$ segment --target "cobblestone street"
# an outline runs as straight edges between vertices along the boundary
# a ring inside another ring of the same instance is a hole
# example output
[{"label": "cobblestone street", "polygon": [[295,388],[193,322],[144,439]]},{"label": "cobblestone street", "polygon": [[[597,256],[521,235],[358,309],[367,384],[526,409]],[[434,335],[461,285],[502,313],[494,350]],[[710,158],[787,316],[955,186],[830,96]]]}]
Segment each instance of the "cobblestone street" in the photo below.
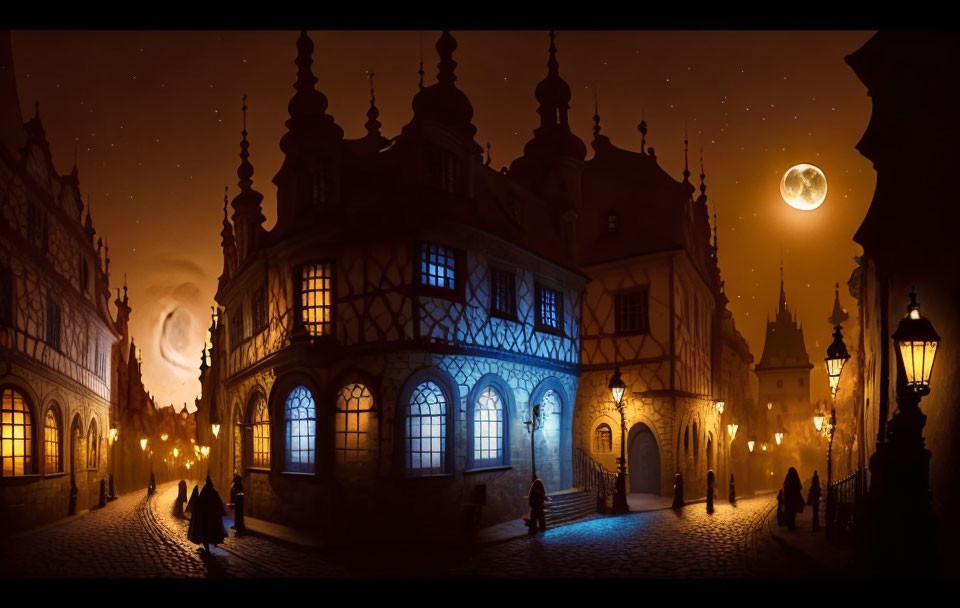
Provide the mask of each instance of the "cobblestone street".
[{"label": "cobblestone street", "polygon": [[170,507],[177,493],[173,483],[160,486],[155,497],[147,498],[146,492],[126,495],[100,509],[61,523],[5,540],[0,553],[0,567],[8,577],[338,577],[452,576],[458,577],[616,577],[693,578],[779,576],[791,571],[787,555],[776,547],[763,524],[775,504],[770,496],[743,500],[736,507],[718,502],[715,514],[707,515],[703,503],[690,505],[679,513],[669,510],[633,514],[621,517],[599,517],[547,531],[544,535],[508,541],[467,551],[412,549],[334,551],[310,548],[256,535],[229,538],[209,556],[202,556],[186,537],[188,520],[175,518]]}]

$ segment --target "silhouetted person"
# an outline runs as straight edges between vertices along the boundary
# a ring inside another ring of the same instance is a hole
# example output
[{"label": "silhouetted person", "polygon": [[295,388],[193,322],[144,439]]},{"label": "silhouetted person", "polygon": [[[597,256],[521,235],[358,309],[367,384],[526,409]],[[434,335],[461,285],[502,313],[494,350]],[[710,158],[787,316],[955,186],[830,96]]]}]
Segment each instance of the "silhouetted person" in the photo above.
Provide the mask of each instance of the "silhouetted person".
[{"label": "silhouetted person", "polygon": [[209,553],[209,544],[217,545],[222,542],[227,535],[222,519],[226,514],[222,501],[213,486],[211,479],[208,474],[203,488],[193,506],[190,523],[188,530],[188,539],[192,542],[202,545],[204,552]]},{"label": "silhouetted person", "polygon": [[242,484],[242,477],[239,475],[235,475],[231,489],[231,500],[234,510],[234,524],[232,527],[238,535],[245,532],[245,526],[243,509],[244,507],[244,494]]},{"label": "silhouetted person", "polygon": [[181,480],[178,484],[178,493],[174,507],[174,515],[179,518],[184,518],[184,505],[187,501],[187,485],[185,480]]},{"label": "silhouetted person", "polygon": [[152,495],[156,489],[156,483],[154,473],[152,470],[150,473],[148,488],[148,495]]},{"label": "silhouetted person", "polygon": [[706,506],[708,515],[714,513],[714,502],[715,480],[715,474],[712,469],[707,471],[707,485]]},{"label": "silhouetted person", "polygon": [[795,522],[797,514],[803,511],[804,503],[802,492],[802,485],[797,471],[794,467],[790,467],[784,480],[783,489],[784,516],[788,529],[792,531],[796,527]]},{"label": "silhouetted person", "polygon": [[673,508],[680,508],[684,506],[684,491],[682,474],[678,472],[675,475],[675,482],[673,487],[674,491],[674,497],[672,505]]},{"label": "silhouetted person", "polygon": [[195,511],[197,503],[199,496],[199,486],[195,485],[191,493],[191,495],[185,508],[185,513],[190,513],[192,517]]},{"label": "silhouetted person", "polygon": [[730,477],[729,488],[729,494],[728,499],[731,504],[736,504],[736,492],[734,479],[734,475],[731,473]]},{"label": "silhouetted person", "polygon": [[106,501],[106,480],[101,477],[99,489],[99,494],[98,507],[105,507]]},{"label": "silhouetted person", "polygon": [[545,531],[545,507],[546,493],[544,484],[540,478],[535,478],[530,487],[528,494],[528,500],[530,508],[529,521],[529,534],[532,535],[537,532],[539,526],[540,531]]},{"label": "silhouetted person", "polygon": [[784,519],[783,490],[782,488],[778,491],[777,498],[777,522],[778,526],[784,526]]},{"label": "silhouetted person", "polygon": [[814,471],[810,489],[808,493],[807,503],[813,510],[812,529],[815,533],[819,528],[819,506],[821,498],[821,491],[818,473]]}]

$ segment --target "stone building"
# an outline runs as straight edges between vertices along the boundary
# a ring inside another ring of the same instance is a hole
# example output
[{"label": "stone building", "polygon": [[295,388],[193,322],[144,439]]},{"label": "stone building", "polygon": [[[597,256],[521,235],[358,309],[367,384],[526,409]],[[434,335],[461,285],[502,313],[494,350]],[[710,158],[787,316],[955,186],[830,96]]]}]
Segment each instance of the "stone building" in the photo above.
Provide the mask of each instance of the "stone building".
[{"label": "stone building", "polygon": [[859,365],[847,372],[858,377],[860,394],[855,417],[859,467],[870,466],[873,492],[875,457],[891,441],[888,422],[896,409],[897,360],[891,336],[906,313],[910,290],[915,287],[921,315],[929,319],[941,337],[930,384],[931,391],[919,404],[926,421],[920,432],[932,457],[912,474],[921,482],[927,467],[941,555],[951,566],[947,572],[957,572],[955,544],[960,535],[960,522],[951,512],[960,499],[960,444],[955,440],[960,430],[960,411],[957,407],[960,384],[958,348],[960,341],[960,277],[955,222],[947,221],[952,206],[929,177],[951,175],[960,160],[955,143],[960,133],[955,107],[955,67],[960,56],[960,41],[950,33],[880,32],[845,60],[867,87],[873,105],[871,120],[856,149],[872,161],[878,177],[872,204],[853,238],[864,250],[849,283],[851,295],[858,299],[859,335],[855,343]]},{"label": "stone building", "polygon": [[24,124],[20,111],[8,31],[0,34],[0,224],[0,456],[0,530],[16,530],[56,519],[98,503],[99,482],[107,473],[107,457],[114,344],[119,336],[109,310],[109,258],[94,230],[88,208],[85,216],[76,165],[71,173],[63,176],[55,168],[37,105],[33,118]]},{"label": "stone building", "polygon": [[[518,517],[528,509],[525,498],[534,469],[551,493],[572,488],[574,448],[614,469],[608,456],[591,448],[599,424],[617,429],[596,406],[610,401],[606,383],[614,364],[611,292],[627,294],[626,329],[616,343],[631,386],[633,434],[657,433],[653,443],[641,440],[637,470],[656,471],[638,491],[668,492],[677,465],[701,482],[708,467],[726,467],[725,434],[718,425],[715,400],[725,393],[745,409],[749,352],[725,308],[703,188],[695,201],[690,181],[676,182],[658,167],[653,150],[636,153],[618,149],[597,134],[595,158],[585,162],[586,146],[568,127],[570,88],[561,76],[551,33],[546,76],[535,88],[539,122],[521,157],[497,172],[476,142],[470,100],[455,86],[454,38],[446,31],[435,45],[440,59],[436,84],[421,87],[413,99],[413,117],[392,140],[383,136],[372,91],[363,138],[346,141],[311,73],[313,44],[305,32],[297,41],[297,78],[281,147],[286,157],[276,176],[278,223],[266,232],[244,127],[240,146],[239,191],[225,210],[221,234],[224,263],[216,299],[221,308],[211,327],[210,364],[201,365],[202,396],[198,401],[198,442],[211,446],[210,475],[224,494],[235,471],[243,476],[248,516],[322,528],[329,533],[447,537],[462,524],[487,525]],[[663,238],[639,247],[631,230]],[[674,442],[686,428],[687,449],[681,459]],[[592,325],[581,329],[581,313]]]}]

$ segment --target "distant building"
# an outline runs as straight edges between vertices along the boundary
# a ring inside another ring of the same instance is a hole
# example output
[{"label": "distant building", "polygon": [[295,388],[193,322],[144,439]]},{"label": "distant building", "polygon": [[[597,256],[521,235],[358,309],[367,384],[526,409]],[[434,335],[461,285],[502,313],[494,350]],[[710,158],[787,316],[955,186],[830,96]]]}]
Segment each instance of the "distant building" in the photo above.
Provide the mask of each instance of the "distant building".
[{"label": "distant building", "polygon": [[[446,31],[435,45],[440,59],[436,84],[421,87],[413,99],[413,118],[394,139],[383,137],[372,94],[364,138],[345,141],[311,70],[313,43],[304,32],[297,41],[297,79],[281,146],[286,158],[276,177],[278,218],[275,228],[266,232],[244,127],[241,143],[240,190],[225,213],[221,232],[224,263],[216,299],[221,308],[212,326],[210,363],[201,365],[202,396],[198,401],[198,441],[211,447],[210,474],[223,492],[235,472],[243,475],[248,515],[350,535],[447,537],[463,525],[488,525],[518,517],[528,509],[525,497],[534,469],[550,492],[573,488],[574,452],[613,468],[612,454],[619,441],[619,421],[610,418],[607,382],[614,365],[613,334],[630,391],[631,460],[634,490],[666,493],[678,468],[702,482],[708,467],[726,467],[726,434],[718,423],[715,400],[726,394],[735,416],[746,416],[750,354],[725,307],[703,190],[695,201],[690,181],[676,182],[658,167],[653,151],[622,151],[597,135],[593,160],[568,125],[570,89],[560,76],[552,33],[545,79],[535,87],[539,124],[520,158],[498,172],[474,140],[473,106],[455,84],[454,38]],[[532,443],[529,429],[534,410],[541,415]],[[692,495],[703,494],[698,481],[688,484]]]}]

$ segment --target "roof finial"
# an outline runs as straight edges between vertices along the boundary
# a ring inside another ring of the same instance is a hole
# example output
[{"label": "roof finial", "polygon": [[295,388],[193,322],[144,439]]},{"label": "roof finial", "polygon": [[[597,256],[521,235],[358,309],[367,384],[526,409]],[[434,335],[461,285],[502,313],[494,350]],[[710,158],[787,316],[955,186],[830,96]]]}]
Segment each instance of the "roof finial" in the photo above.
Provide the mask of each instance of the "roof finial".
[{"label": "roof finial", "polygon": [[642,108],[641,113],[641,121],[637,128],[641,135],[641,153],[646,155],[646,144],[645,139],[647,132],[647,124],[644,117],[644,111]]},{"label": "roof finial", "polygon": [[700,178],[700,184],[699,188],[701,195],[705,197],[706,186],[705,183],[705,175],[703,157],[703,150],[701,145],[700,152],[700,164],[701,172],[699,176]]},{"label": "roof finial", "polygon": [[242,137],[240,145],[241,151],[240,153],[241,163],[238,169],[237,173],[240,180],[238,184],[242,190],[248,190],[252,184],[252,176],[254,172],[252,165],[249,161],[249,142],[247,141],[246,118],[247,107],[246,102],[247,96],[245,93],[242,97],[243,129],[241,133]]},{"label": "roof finial", "polygon": [[491,154],[490,156],[491,144],[487,141],[486,146],[487,157],[486,159],[485,166],[489,166],[491,163]]},{"label": "roof finial", "polygon": [[374,77],[375,73],[371,70],[368,75],[370,84],[370,106],[367,112],[368,121],[364,124],[369,136],[379,137],[381,124],[377,119],[379,115],[379,111],[375,105],[374,82]]},{"label": "roof finial", "polygon": [[457,42],[448,30],[444,30],[436,44],[436,49],[440,59],[438,66],[438,72],[437,79],[439,84],[452,86],[456,79],[455,70],[457,63],[453,60],[452,56],[457,47]]},{"label": "roof finial", "polygon": [[420,57],[418,74],[419,74],[419,88],[421,91],[424,87],[423,78],[424,80],[423,59],[423,47],[422,40],[423,36],[421,31],[419,38],[419,43]]},{"label": "roof finial", "polygon": [[689,179],[690,173],[688,165],[688,146],[687,125],[685,120],[685,127],[684,150],[684,160],[683,183],[689,183]]},{"label": "roof finial", "polygon": [[558,75],[558,63],[556,59],[555,32],[550,29],[549,35],[550,41],[548,65],[549,74],[553,76]]},{"label": "roof finial", "polygon": [[714,214],[713,237],[713,249],[716,251],[718,248],[718,236],[717,238],[718,231],[716,205],[714,205]]},{"label": "roof finial", "polygon": [[598,91],[596,85],[594,85],[595,101],[595,113],[593,117],[594,123],[593,131],[594,135],[594,138],[598,138],[601,130],[600,123],[600,119],[598,107]]}]

